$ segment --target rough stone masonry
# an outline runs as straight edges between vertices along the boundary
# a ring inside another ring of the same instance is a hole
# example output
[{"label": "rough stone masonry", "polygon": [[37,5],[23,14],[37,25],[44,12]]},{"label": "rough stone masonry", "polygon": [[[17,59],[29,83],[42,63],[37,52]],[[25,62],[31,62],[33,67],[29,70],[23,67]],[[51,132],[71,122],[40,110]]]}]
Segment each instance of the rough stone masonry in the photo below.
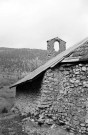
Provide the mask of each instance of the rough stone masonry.
[{"label": "rough stone masonry", "polygon": [[43,113],[43,118],[46,119],[52,116],[53,120],[63,121],[65,124],[69,125],[78,131],[83,133],[88,132],[88,72],[88,64],[84,62],[85,63],[78,63],[58,65],[56,66],[52,69],[47,70],[42,78],[41,87],[35,87],[38,86],[36,80],[34,81],[36,82],[34,87],[33,89],[39,88],[38,89],[39,93],[32,94],[32,96],[31,98],[31,94],[27,95],[23,95],[18,96],[21,98],[16,99],[16,104],[21,110],[21,112],[26,113],[31,112],[37,114],[34,112],[40,112],[41,116]]},{"label": "rough stone masonry", "polygon": [[[46,72],[44,77],[43,80],[42,86],[43,90],[42,90],[43,92],[41,98],[43,100],[42,102],[43,106],[45,104],[47,105],[48,103],[50,107],[51,104],[51,111],[49,110],[47,114],[49,115],[49,113],[55,115],[56,119],[62,120],[63,121],[67,124],[72,126],[73,128],[78,130],[80,132],[88,132],[88,72],[88,64],[86,63],[77,63],[73,64],[64,64],[60,66],[58,65],[51,70],[51,69]],[[48,85],[48,89],[47,87]]]},{"label": "rough stone masonry", "polygon": [[[73,53],[71,57],[77,56],[76,57],[83,55],[83,59],[79,60],[78,62],[58,63],[57,65],[52,68],[47,69],[47,70],[31,82],[26,82],[16,87],[16,99],[15,106],[19,109],[22,114],[26,114],[31,113],[33,117],[32,118],[37,122],[41,121],[41,122],[50,124],[55,123],[60,124],[60,122],[62,122],[66,125],[67,125],[72,129],[70,130],[76,131],[80,134],[87,134],[88,132],[88,64],[87,57],[88,47],[88,43],[86,43],[84,47],[83,45],[79,50],[79,48]],[[85,56],[86,60],[84,62],[84,58]]]}]

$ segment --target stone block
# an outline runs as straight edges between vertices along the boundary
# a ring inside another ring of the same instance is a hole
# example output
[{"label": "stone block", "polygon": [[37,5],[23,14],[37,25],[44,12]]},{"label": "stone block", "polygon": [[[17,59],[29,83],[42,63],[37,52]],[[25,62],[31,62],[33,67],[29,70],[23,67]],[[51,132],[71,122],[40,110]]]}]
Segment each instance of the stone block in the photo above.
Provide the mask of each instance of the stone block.
[{"label": "stone block", "polygon": [[85,124],[83,123],[80,124],[81,127],[85,127]]},{"label": "stone block", "polygon": [[52,125],[53,125],[54,121],[53,123],[53,119],[47,119],[49,118],[45,119],[45,124]]},{"label": "stone block", "polygon": [[82,64],[79,64],[80,67],[82,67]]},{"label": "stone block", "polygon": [[75,83],[75,80],[72,79],[68,80],[72,83]]},{"label": "stone block", "polygon": [[75,75],[76,73],[77,75],[81,73],[79,71],[75,71]]},{"label": "stone block", "polygon": [[87,70],[86,67],[82,67],[82,71],[86,71]]}]

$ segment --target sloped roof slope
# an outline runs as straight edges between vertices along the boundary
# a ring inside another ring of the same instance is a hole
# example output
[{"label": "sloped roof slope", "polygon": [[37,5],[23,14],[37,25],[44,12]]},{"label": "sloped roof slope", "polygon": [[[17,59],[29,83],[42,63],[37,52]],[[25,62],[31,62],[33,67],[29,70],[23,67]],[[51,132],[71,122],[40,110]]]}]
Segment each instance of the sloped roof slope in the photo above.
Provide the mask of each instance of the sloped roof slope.
[{"label": "sloped roof slope", "polygon": [[18,85],[27,81],[30,81],[37,76],[49,68],[51,68],[55,66],[56,64],[60,62],[64,59],[70,55],[70,57],[72,53],[75,57],[75,53],[74,55],[76,49],[79,47],[81,47],[83,44],[88,42],[88,38],[86,38],[80,42],[69,48],[63,52],[59,54],[53,58],[51,59],[43,65],[38,68],[37,69],[30,73],[22,79],[17,82],[14,84],[10,86],[10,88],[14,87]]},{"label": "sloped roof slope", "polygon": [[88,60],[88,42],[85,42],[85,43],[81,45],[81,46],[74,50],[72,54],[69,56],[73,58],[75,57],[78,58],[76,57],[80,57],[80,59],[86,59],[87,58]]}]

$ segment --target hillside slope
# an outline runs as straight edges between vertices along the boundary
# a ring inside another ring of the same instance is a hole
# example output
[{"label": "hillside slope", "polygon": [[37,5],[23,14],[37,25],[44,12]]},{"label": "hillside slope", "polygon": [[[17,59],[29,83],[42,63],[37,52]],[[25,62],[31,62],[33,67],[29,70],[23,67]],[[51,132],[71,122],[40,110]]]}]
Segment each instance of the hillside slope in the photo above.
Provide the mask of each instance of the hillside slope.
[{"label": "hillside slope", "polygon": [[47,51],[46,50],[34,49],[21,49],[5,48],[0,48],[0,87],[2,87],[4,85],[8,85],[15,82],[19,79],[26,75],[27,73],[32,71],[38,67],[39,66],[43,64],[46,60],[47,55]]}]

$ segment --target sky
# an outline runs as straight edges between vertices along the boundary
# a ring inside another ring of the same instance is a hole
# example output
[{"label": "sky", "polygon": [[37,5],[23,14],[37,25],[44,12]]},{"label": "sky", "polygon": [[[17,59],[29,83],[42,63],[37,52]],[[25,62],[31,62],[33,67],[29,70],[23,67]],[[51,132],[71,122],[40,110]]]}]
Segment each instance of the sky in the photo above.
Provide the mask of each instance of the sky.
[{"label": "sky", "polygon": [[47,45],[46,41],[53,38],[58,37],[67,42],[66,43],[67,48],[82,40],[87,37],[88,37],[88,0],[0,0],[0,47],[22,48],[29,48],[46,49]]}]

